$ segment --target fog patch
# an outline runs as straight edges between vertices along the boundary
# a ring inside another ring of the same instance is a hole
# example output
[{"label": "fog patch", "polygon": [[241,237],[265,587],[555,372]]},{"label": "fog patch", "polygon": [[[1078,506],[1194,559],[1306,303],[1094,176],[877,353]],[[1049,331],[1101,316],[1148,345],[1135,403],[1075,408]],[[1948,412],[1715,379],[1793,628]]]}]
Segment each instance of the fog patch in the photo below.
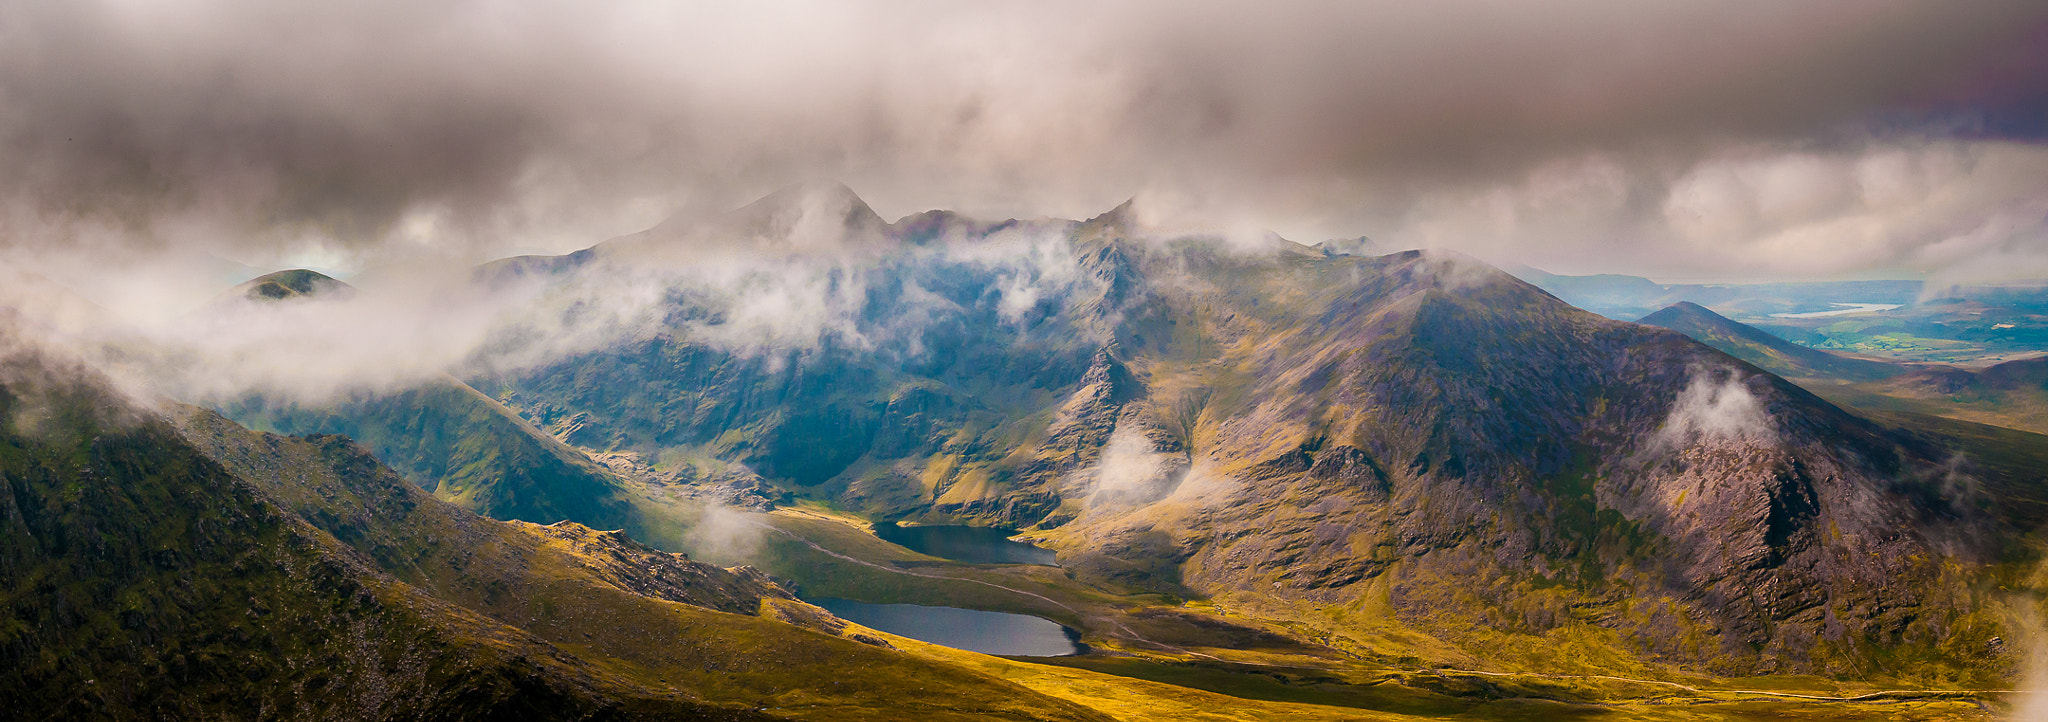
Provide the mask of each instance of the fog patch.
[{"label": "fog patch", "polygon": [[315,405],[347,394],[398,392],[447,373],[462,378],[514,374],[633,341],[666,337],[740,356],[780,359],[829,347],[914,361],[929,353],[926,335],[936,326],[1003,327],[1014,333],[1054,334],[1049,342],[1072,343],[1070,330],[1039,325],[1099,281],[1079,268],[1062,222],[974,226],[915,243],[876,244],[873,214],[848,216],[848,207],[861,201],[848,193],[795,195],[791,207],[756,204],[699,227],[730,235],[718,252],[694,252],[701,247],[606,242],[584,258],[522,258],[526,271],[499,266],[485,281],[465,258],[423,256],[346,279],[360,291],[274,301],[234,297],[225,290],[254,270],[172,248],[107,264],[105,246],[0,250],[0,307],[18,309],[23,325],[111,376],[138,397],[160,394],[199,404],[228,403],[250,394]]},{"label": "fog patch", "polygon": [[1209,507],[1219,505],[1228,500],[1243,487],[1236,479],[1219,473],[1205,463],[1195,463],[1186,472],[1165,500],[1200,507]]},{"label": "fog patch", "polygon": [[726,566],[755,561],[762,547],[769,528],[765,515],[718,503],[707,503],[682,538],[683,547],[693,556]]},{"label": "fog patch", "polygon": [[1189,464],[1182,455],[1161,452],[1139,424],[1119,424],[1101,453],[1097,464],[1084,474],[1089,482],[1087,504],[1092,508],[1106,508],[1146,504],[1161,499],[1172,493],[1185,476]]},{"label": "fog patch", "polygon": [[[2014,638],[1995,641],[2016,661],[2020,673],[2016,694],[2010,696],[2013,706],[2008,718],[2014,722],[2048,722],[2048,625],[2044,625],[2043,609],[2033,600],[2023,596],[2015,595],[2008,598],[2006,605],[2008,617],[2007,632]],[[2002,651],[1994,648],[1988,652]]]},{"label": "fog patch", "polygon": [[1064,228],[1025,227],[999,230],[975,240],[948,239],[944,252],[948,260],[994,273],[997,315],[1006,323],[1020,325],[1035,320],[1042,303],[1070,296],[1078,284],[1095,279],[1082,269],[1069,244]]},{"label": "fog patch", "polygon": [[157,397],[136,394],[95,371],[60,344],[53,343],[36,328],[25,324],[19,313],[0,306],[0,412],[0,431],[32,438],[45,438],[65,431],[81,421],[100,431],[121,431],[136,426],[160,411]]},{"label": "fog patch", "polygon": [[1711,442],[1767,443],[1776,437],[1775,425],[1766,412],[1763,403],[1752,393],[1739,372],[1696,368],[1684,390],[1680,392],[1659,434],[1659,442],[1674,447],[1681,447],[1692,443]]},{"label": "fog patch", "polygon": [[1458,252],[1441,249],[1424,249],[1421,253],[1420,268],[1433,279],[1439,289],[1454,294],[1467,290],[1483,288],[1506,277],[1504,273],[1488,264]]}]

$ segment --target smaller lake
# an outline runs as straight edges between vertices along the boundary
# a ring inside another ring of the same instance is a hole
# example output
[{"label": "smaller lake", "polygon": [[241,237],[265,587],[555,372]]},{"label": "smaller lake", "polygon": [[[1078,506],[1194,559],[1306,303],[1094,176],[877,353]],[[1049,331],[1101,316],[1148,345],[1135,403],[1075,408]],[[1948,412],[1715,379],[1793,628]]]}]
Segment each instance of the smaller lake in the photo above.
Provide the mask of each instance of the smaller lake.
[{"label": "smaller lake", "polygon": [[948,525],[925,525],[903,526],[893,523],[876,524],[873,529],[879,538],[931,556],[963,562],[993,564],[1032,564],[1056,566],[1056,555],[1054,551],[1010,540],[1015,530],[987,527]]},{"label": "smaller lake", "polygon": [[1032,656],[1064,656],[1082,652],[1076,633],[1059,624],[1039,617],[1019,614],[905,604],[873,604],[833,598],[820,598],[807,601],[853,623],[930,643],[993,655]]}]

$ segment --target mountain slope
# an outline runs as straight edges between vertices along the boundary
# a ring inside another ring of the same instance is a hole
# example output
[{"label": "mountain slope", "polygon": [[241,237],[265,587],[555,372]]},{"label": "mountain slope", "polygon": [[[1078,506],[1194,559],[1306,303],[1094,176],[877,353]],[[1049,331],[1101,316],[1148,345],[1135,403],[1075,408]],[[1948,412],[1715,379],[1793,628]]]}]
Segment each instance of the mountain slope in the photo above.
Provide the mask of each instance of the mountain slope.
[{"label": "mountain slope", "polygon": [[389,393],[360,393],[332,405],[312,407],[292,403],[272,404],[256,397],[223,409],[241,424],[288,434],[344,434],[369,447],[381,459],[436,496],[490,517],[546,524],[571,518],[603,529],[638,526],[615,476],[580,452],[566,447],[477,390],[445,375],[420,387]]},{"label": "mountain slope", "polygon": [[[11,353],[0,364],[0,414],[11,422],[0,434],[0,594],[1,693],[26,717],[258,717],[292,719],[868,719],[896,713],[931,719],[1102,719],[1096,714],[985,676],[890,650],[794,600],[754,571],[717,569],[574,524],[544,526],[484,519],[433,499],[339,436],[294,438],[250,432],[202,409],[176,408],[177,424],[100,389],[79,371],[52,371],[34,354]],[[801,620],[815,631],[775,620]]]},{"label": "mountain slope", "polygon": [[648,699],[625,707],[595,670],[522,632],[443,603],[377,573],[253,487],[185,444],[168,425],[63,372],[51,373],[37,357],[6,357],[0,413],[30,423],[0,432],[0,507],[0,589],[6,594],[0,644],[6,659],[0,693],[23,718],[259,716],[284,719],[617,718],[648,714],[678,718],[744,718],[682,701]]},{"label": "mountain slope", "polygon": [[263,275],[243,283],[229,290],[225,296],[255,301],[280,301],[305,298],[346,298],[356,293],[353,286],[315,271],[304,269],[290,269]]},{"label": "mountain slope", "polygon": [[[1804,391],[1674,334],[1601,319],[1473,262],[1410,253],[1331,264],[1275,264],[1237,282],[1265,303],[1235,302],[1218,332],[1224,349],[1200,380],[1215,392],[1199,420],[1187,471],[1177,483],[1166,463],[1160,501],[1132,509],[1093,510],[1060,531],[1081,552],[1124,563],[1181,558],[1180,578],[1196,590],[1345,605],[1380,599],[1404,622],[1433,625],[1475,616],[1493,621],[1445,636],[1498,647],[1490,657],[1511,660],[1518,645],[1539,656],[1549,634],[1608,629],[1640,654],[1731,673],[1765,669],[1828,669],[1840,658],[1937,639],[1934,628],[1967,615],[1971,600],[1945,597],[1954,582],[1941,565],[1900,563],[1952,545],[1946,520],[1974,513],[1965,500],[1920,492],[1942,454],[1849,415]],[[1171,444],[1152,442],[1147,453],[1174,456]],[[1640,606],[1645,598],[1668,600],[1656,612]],[[1837,623],[1851,632],[1831,636],[1822,630]]]},{"label": "mountain slope", "polygon": [[1863,381],[1884,379],[1904,373],[1907,369],[1891,363],[1843,356],[1799,345],[1750,326],[1733,321],[1691,302],[1679,302],[1642,318],[1636,322],[1678,331],[1730,355],[1782,376]]},{"label": "mountain slope", "polygon": [[[340,436],[285,438],[247,431],[210,412],[187,408],[178,420],[187,438],[232,469],[271,482],[287,506],[409,584],[560,646],[648,688],[726,706],[806,708],[813,718],[859,719],[898,714],[933,718],[1088,719],[1090,713],[975,675],[894,652],[810,609],[751,569],[725,570],[645,547],[619,532],[598,532],[574,523],[540,525],[484,519],[434,500]],[[784,623],[781,619],[814,620],[811,632]]]}]

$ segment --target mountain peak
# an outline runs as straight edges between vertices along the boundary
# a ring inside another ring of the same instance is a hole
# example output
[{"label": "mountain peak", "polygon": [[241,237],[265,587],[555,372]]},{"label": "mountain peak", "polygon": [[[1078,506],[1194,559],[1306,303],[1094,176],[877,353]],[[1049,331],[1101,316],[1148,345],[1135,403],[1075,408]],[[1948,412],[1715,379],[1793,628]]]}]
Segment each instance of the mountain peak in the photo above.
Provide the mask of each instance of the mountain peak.
[{"label": "mountain peak", "polygon": [[851,216],[864,212],[872,214],[872,210],[858,194],[848,186],[837,181],[821,180],[811,180],[797,183],[782,187],[742,207],[737,213],[752,208],[784,208],[792,206],[811,205],[842,209]]},{"label": "mountain peak", "polygon": [[229,295],[255,301],[280,301],[293,299],[326,297],[345,298],[356,293],[353,286],[321,273],[307,269],[289,269],[260,276],[235,287]]},{"label": "mountain peak", "polygon": [[697,251],[721,247],[734,250],[812,251],[873,246],[889,239],[891,226],[848,186],[834,181],[809,181],[786,186],[739,208],[716,214],[679,213],[650,230],[605,243],[614,247],[659,247],[681,242]]},{"label": "mountain peak", "polygon": [[1084,221],[1086,225],[1125,227],[1131,222],[1134,211],[1135,198],[1134,197],[1123,202],[1110,210]]},{"label": "mountain peak", "polygon": [[850,234],[859,231],[885,229],[888,224],[850,187],[835,181],[810,181],[782,188],[730,214],[751,225],[763,220],[788,220],[798,225],[817,224],[822,231],[831,226],[842,228]]}]

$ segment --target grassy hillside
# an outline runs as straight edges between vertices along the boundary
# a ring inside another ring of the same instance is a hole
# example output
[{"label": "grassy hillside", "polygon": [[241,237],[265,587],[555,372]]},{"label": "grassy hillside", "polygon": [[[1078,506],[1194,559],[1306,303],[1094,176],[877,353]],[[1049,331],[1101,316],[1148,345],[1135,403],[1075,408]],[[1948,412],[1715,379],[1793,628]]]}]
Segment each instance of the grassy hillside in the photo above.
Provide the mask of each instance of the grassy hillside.
[{"label": "grassy hillside", "polygon": [[1882,383],[1860,385],[1857,390],[1897,399],[1899,407],[1936,415],[2048,434],[2048,356],[1996,364],[1987,368],[1924,367]]},{"label": "grassy hillside", "polygon": [[861,719],[896,711],[936,719],[1004,716],[1020,719],[1087,719],[1085,710],[1040,699],[975,675],[839,637],[840,629],[805,630],[782,622],[776,608],[796,603],[757,572],[721,569],[640,545],[622,534],[597,532],[573,523],[542,525],[484,519],[430,498],[340,436],[286,438],[246,431],[209,412],[189,410],[181,423],[188,437],[232,468],[260,479],[289,479],[277,492],[296,511],[400,578],[443,599],[526,631],[637,685],[724,705],[775,710],[805,719]]},{"label": "grassy hillside", "polygon": [[379,573],[243,479],[183,442],[169,425],[75,378],[50,374],[36,358],[6,358],[7,382],[0,390],[0,416],[17,421],[0,433],[0,525],[0,611],[1,696],[21,718],[138,718],[416,719],[623,718],[738,719],[752,716],[653,695],[628,702],[614,696],[619,688],[595,669],[525,633],[432,597]]},{"label": "grassy hillside", "polygon": [[249,426],[289,434],[342,433],[372,449],[377,457],[435,496],[486,516],[544,524],[570,519],[603,529],[639,528],[630,504],[623,498],[619,478],[578,451],[567,447],[486,396],[453,378],[443,377],[417,388],[388,394],[364,394],[330,406],[312,407],[251,400],[225,409],[229,416]]},{"label": "grassy hillside", "polygon": [[434,499],[340,437],[291,438],[247,431],[203,410],[180,409],[178,424],[97,389],[83,376],[50,373],[35,357],[13,356],[0,376],[0,416],[13,421],[0,436],[0,522],[9,527],[0,539],[0,646],[8,663],[0,676],[0,693],[27,718],[248,717],[295,719],[867,719],[900,713],[927,719],[1104,719],[1099,715],[981,674],[843,636],[845,626],[805,610],[756,572],[709,567],[583,526],[490,521]]}]

